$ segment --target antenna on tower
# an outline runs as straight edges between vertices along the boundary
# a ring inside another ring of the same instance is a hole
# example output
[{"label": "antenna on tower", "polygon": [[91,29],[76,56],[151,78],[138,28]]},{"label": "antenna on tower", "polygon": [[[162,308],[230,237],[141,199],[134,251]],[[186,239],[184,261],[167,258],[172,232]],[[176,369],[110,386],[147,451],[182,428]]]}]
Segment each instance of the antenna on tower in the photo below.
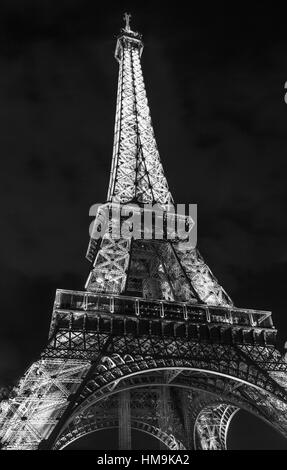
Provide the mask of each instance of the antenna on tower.
[{"label": "antenna on tower", "polygon": [[125,12],[123,19],[124,19],[125,23],[125,27],[124,29],[129,32],[131,31],[130,25],[130,21],[132,16],[130,13]]}]

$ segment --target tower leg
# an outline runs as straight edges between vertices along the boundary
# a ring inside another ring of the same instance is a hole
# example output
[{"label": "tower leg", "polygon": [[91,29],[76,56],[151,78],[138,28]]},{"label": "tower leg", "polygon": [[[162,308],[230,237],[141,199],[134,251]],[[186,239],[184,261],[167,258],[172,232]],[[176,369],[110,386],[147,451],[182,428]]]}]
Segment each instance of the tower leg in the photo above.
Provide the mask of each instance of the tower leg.
[{"label": "tower leg", "polygon": [[238,411],[237,407],[228,404],[218,403],[219,404],[208,405],[200,411],[196,419],[195,426],[195,445],[196,449],[207,450],[227,450],[227,437],[229,425],[234,414]]},{"label": "tower leg", "polygon": [[119,450],[131,450],[131,421],[130,398],[130,391],[126,390],[119,393],[118,409],[119,417]]}]

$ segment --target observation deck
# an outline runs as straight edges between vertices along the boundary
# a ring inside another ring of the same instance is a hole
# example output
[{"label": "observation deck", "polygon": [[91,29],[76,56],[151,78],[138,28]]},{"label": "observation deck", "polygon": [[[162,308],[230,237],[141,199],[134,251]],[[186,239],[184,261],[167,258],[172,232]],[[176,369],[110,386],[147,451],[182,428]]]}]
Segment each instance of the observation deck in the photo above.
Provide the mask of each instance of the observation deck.
[{"label": "observation deck", "polygon": [[237,343],[242,344],[275,345],[277,331],[273,325],[271,312],[265,311],[222,306],[211,306],[195,302],[189,303],[148,299],[119,295],[98,294],[80,291],[57,290],[50,332],[50,339],[56,336],[59,330],[85,332],[93,332],[117,335],[152,335],[184,337],[191,340],[230,344]]}]

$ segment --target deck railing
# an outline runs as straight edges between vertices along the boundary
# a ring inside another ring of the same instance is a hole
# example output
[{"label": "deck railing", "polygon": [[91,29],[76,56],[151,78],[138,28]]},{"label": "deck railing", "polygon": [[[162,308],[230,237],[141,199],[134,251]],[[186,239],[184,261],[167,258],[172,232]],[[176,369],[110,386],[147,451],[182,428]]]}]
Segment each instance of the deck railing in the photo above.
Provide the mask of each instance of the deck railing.
[{"label": "deck railing", "polygon": [[177,319],[199,323],[223,323],[232,325],[257,327],[260,328],[273,328],[272,316],[271,312],[222,306],[214,306],[195,303],[189,303],[170,301],[165,301],[145,299],[136,297],[116,295],[99,294],[88,292],[61,290],[57,290],[55,305],[55,310],[86,312],[90,314],[94,312],[133,316],[147,318]]}]

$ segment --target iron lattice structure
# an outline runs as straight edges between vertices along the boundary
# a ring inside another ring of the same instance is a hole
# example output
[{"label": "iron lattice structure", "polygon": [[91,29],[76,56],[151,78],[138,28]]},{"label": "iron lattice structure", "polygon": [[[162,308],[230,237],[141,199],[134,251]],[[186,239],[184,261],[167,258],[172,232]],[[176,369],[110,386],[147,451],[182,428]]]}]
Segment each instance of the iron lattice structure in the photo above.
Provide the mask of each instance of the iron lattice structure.
[{"label": "iron lattice structure", "polygon": [[81,436],[104,429],[119,428],[119,448],[128,449],[132,446],[132,429],[138,429],[157,438],[163,448],[176,449],[226,449],[229,423],[238,409],[245,409],[265,420],[287,437],[287,364],[276,348],[276,333],[270,312],[236,308],[198,252],[183,240],[136,240],[129,237],[114,239],[109,231],[115,222],[108,214],[118,208],[128,210],[135,201],[139,207],[147,203],[158,204],[168,211],[174,204],[163,170],[153,131],[140,62],[143,46],[141,35],[131,30],[126,15],[126,25],[118,38],[115,56],[119,63],[119,75],[113,157],[107,202],[98,212],[96,221],[106,217],[106,231],[98,241],[91,237],[87,255],[93,266],[86,284],[86,291],[57,290],[53,311],[48,344],[38,361],[29,368],[9,398],[1,403],[0,434],[3,449],[62,449]]}]

